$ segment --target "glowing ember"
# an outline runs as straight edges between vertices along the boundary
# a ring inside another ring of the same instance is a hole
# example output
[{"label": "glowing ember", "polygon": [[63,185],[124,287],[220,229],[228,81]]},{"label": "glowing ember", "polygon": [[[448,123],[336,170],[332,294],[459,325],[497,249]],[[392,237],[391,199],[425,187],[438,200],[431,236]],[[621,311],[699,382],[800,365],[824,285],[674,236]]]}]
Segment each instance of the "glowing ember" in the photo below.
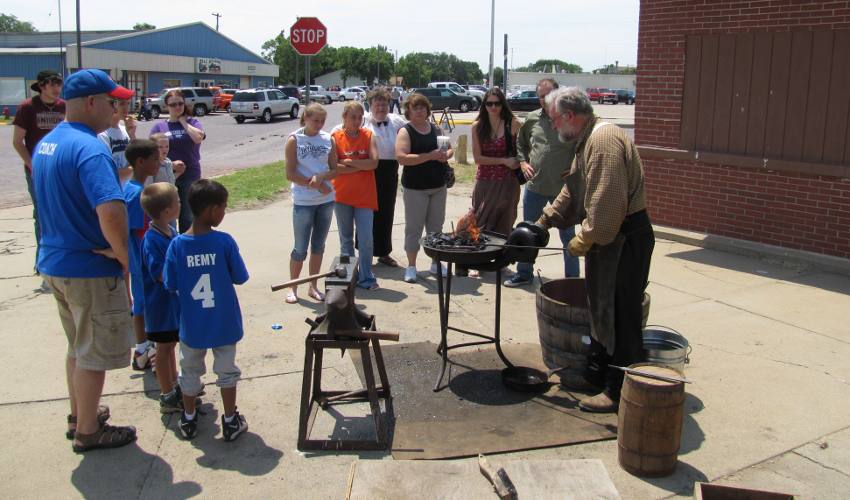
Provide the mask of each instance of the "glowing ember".
[{"label": "glowing ember", "polygon": [[455,236],[465,239],[471,242],[479,242],[480,229],[477,225],[477,222],[474,214],[472,210],[471,210],[459,219],[454,232]]}]

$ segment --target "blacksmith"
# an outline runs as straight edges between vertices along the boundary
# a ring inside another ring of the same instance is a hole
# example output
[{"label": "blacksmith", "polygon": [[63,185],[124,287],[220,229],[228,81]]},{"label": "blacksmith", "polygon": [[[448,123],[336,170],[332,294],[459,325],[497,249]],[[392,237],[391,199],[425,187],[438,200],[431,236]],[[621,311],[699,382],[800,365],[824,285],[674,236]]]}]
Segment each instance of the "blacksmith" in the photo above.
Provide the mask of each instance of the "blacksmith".
[{"label": "blacksmith", "polygon": [[593,353],[589,359],[588,381],[604,388],[603,392],[580,401],[582,410],[597,412],[613,412],[617,410],[623,379],[622,371],[607,368],[608,363],[625,366],[644,360],[641,323],[643,294],[647,285],[651,256],[654,246],[654,235],[646,210],[643,167],[634,142],[620,127],[603,121],[594,115],[592,106],[586,94],[577,87],[557,89],[547,95],[546,102],[548,114],[563,141],[576,141],[576,155],[567,176],[578,176],[581,182],[568,182],[553,203],[546,207],[537,223],[545,227],[567,228],[580,222],[581,230],[569,243],[568,250],[572,256],[585,256],[585,271],[590,310]]}]

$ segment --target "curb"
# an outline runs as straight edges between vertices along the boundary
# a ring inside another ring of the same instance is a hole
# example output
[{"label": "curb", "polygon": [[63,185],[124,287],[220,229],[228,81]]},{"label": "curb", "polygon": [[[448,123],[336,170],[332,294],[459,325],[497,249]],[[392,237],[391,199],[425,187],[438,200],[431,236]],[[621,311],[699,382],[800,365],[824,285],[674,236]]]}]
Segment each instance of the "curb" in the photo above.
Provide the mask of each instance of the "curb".
[{"label": "curb", "polygon": [[696,232],[664,226],[653,225],[656,237],[703,248],[716,250],[735,254],[780,262],[784,265],[810,267],[829,272],[850,276],[850,259],[843,258],[806,251],[787,248],[728,237]]}]

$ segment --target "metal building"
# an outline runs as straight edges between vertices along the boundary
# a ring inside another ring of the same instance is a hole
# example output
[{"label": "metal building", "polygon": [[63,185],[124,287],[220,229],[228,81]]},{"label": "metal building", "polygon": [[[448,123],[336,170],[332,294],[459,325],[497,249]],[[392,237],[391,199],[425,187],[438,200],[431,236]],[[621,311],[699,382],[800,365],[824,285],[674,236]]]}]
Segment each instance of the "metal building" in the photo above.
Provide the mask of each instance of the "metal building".
[{"label": "metal building", "polygon": [[[279,73],[278,67],[202,22],[144,31],[96,31],[82,33],[82,66],[99,68],[108,72],[118,83],[137,91],[137,95],[149,95],[170,87],[185,86],[244,88],[271,86]],[[31,95],[30,85],[41,69],[54,69],[67,75],[78,69],[76,37],[73,32],[46,32],[42,33],[0,33],[0,106],[9,106],[11,114],[20,102]]]}]

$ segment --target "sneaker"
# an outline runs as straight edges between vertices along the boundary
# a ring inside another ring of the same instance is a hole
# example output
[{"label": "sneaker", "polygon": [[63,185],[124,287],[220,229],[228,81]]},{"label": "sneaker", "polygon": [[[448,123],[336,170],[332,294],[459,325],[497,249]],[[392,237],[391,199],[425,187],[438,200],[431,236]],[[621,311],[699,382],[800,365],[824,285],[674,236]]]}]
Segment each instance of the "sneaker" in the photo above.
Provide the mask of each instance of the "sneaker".
[{"label": "sneaker", "polygon": [[196,410],[196,415],[194,419],[190,420],[187,419],[185,412],[181,412],[179,424],[179,429],[182,436],[186,439],[192,439],[196,436],[197,432],[197,427],[198,415]]},{"label": "sneaker", "polygon": [[410,266],[405,269],[404,276],[404,282],[411,283],[415,283],[417,279],[417,274],[415,266]]},{"label": "sneaker", "polygon": [[504,281],[503,285],[507,287],[517,287],[525,285],[530,283],[530,280],[518,274],[514,274],[511,278]]},{"label": "sneaker", "polygon": [[248,425],[246,419],[236,411],[230,423],[226,422],[224,414],[222,417],[221,423],[224,440],[229,442],[235,440],[240,435],[248,429]]},{"label": "sneaker", "polygon": [[149,345],[145,351],[141,353],[135,350],[133,352],[132,369],[136,371],[143,371],[153,366],[153,358],[155,357],[156,351],[153,345]]},{"label": "sneaker", "polygon": [[[433,276],[437,274],[437,263],[433,261],[430,268],[430,272]],[[441,264],[441,272],[443,277],[447,277],[447,270],[446,266]]]},{"label": "sneaker", "polygon": [[177,413],[178,412],[183,411],[182,395],[176,390],[174,390],[169,393],[161,395],[159,399],[160,411],[163,414]]}]

